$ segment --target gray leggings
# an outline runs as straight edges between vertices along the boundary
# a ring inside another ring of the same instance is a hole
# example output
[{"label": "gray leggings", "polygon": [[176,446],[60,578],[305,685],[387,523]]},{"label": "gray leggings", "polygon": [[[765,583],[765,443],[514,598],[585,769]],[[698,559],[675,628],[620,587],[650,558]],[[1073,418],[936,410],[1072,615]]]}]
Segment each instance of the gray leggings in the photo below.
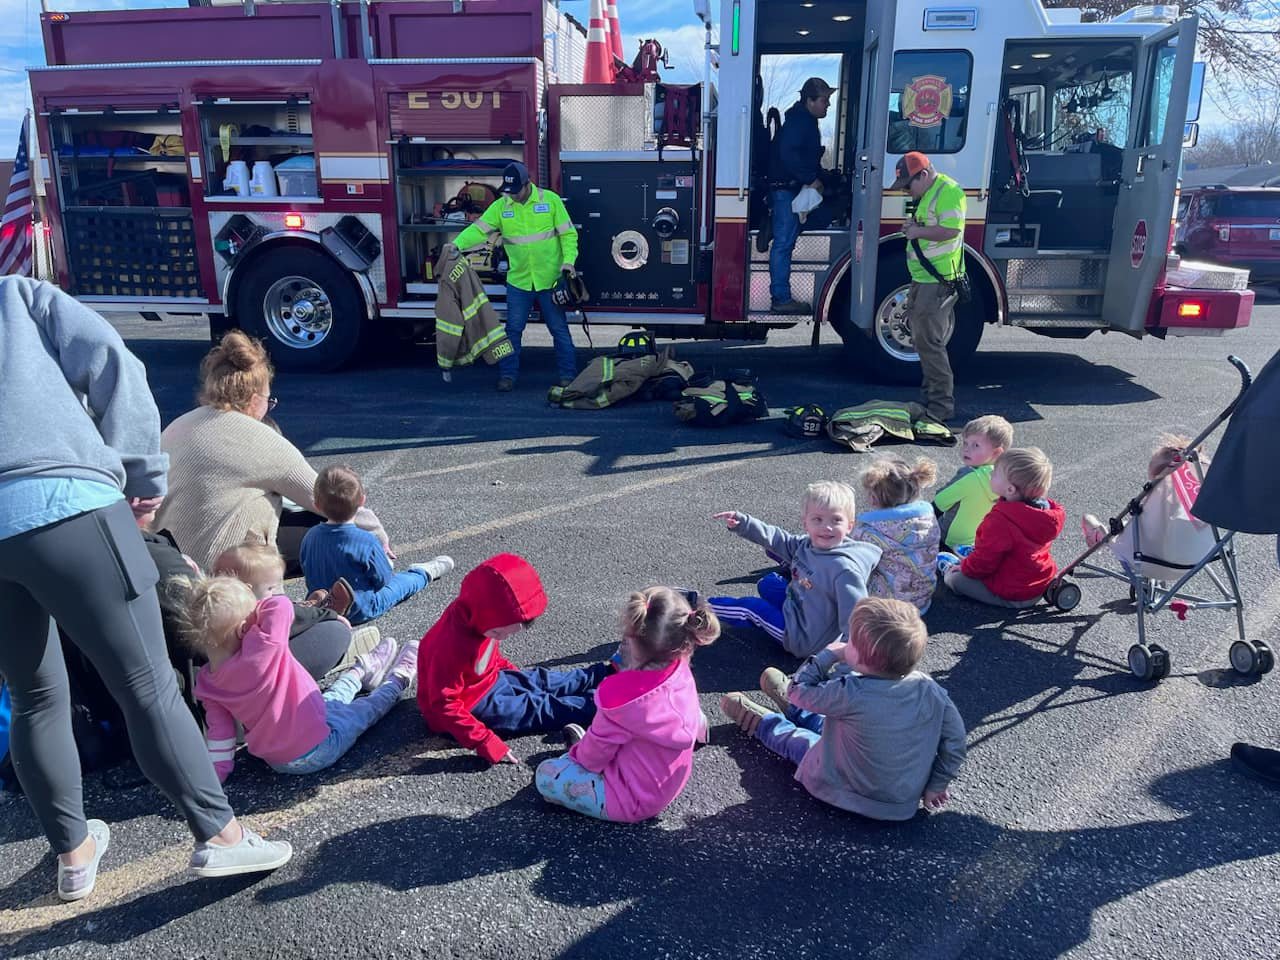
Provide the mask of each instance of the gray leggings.
[{"label": "gray leggings", "polygon": [[1022,601],[1011,601],[994,594],[982,581],[970,578],[960,572],[959,567],[953,567],[944,577],[945,585],[959,595],[990,605],[1014,609],[1028,609],[1040,602],[1040,596]]},{"label": "gray leggings", "polygon": [[91,662],[123,711],[134,755],[143,772],[178,808],[197,840],[206,841],[224,829],[234,816],[218,781],[194,718],[181,700],[165,646],[155,586],[159,577],[126,502],[121,502],[0,541],[0,661],[0,671],[9,683],[13,707],[10,749],[16,775],[55,853],[69,853],[86,838],[80,767],[72,730],[68,676],[52,618]]}]

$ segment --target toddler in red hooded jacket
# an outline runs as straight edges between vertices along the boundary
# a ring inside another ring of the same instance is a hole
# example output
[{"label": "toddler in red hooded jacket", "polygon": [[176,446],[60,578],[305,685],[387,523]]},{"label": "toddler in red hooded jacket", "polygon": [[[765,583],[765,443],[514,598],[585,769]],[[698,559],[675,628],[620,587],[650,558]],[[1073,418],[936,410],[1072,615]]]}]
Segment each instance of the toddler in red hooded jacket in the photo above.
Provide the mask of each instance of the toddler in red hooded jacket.
[{"label": "toddler in red hooded jacket", "polygon": [[596,818],[624,822],[642,821],[661,813],[680,793],[691,775],[694,746],[707,740],[707,720],[702,711],[689,662],[696,647],[712,643],[720,634],[720,622],[704,602],[691,606],[687,597],[667,587],[653,587],[631,594],[621,615],[620,671],[604,680],[596,693],[598,711],[591,726],[564,756],[539,764],[535,786],[548,801]]},{"label": "toddler in red hooded jacket", "polygon": [[522,671],[501,654],[500,643],[530,626],[546,609],[547,598],[536,570],[523,557],[503,553],[481,563],[463,578],[459,594],[422,638],[419,653],[418,705],[431,731],[450,735],[489,762],[521,763],[499,734],[525,734],[589,724],[596,713],[594,690],[613,670],[608,663],[567,671],[552,671],[541,667]]},{"label": "toddler in red hooded jacket", "polygon": [[1063,529],[1065,517],[1062,506],[1046,497],[1052,480],[1052,464],[1040,449],[1031,447],[1008,449],[996,460],[991,477],[992,490],[999,498],[978,527],[974,547],[959,564],[948,569],[943,582],[956,593],[992,605],[1021,609],[1034,607],[1058,572],[1050,548]]}]

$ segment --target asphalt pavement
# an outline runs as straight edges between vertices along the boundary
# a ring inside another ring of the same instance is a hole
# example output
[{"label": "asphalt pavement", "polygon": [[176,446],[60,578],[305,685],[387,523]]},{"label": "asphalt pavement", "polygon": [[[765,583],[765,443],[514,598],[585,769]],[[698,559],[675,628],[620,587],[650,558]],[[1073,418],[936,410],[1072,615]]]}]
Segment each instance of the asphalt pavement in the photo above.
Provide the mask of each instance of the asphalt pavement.
[{"label": "asphalt pavement", "polygon": [[[722,692],[754,688],[765,665],[795,666],[761,637],[727,635],[695,656],[694,671],[713,729],[685,791],[660,819],[639,825],[602,824],[546,805],[532,787],[532,765],[561,751],[558,736],[516,738],[512,745],[527,767],[491,767],[426,731],[413,703],[403,703],[329,772],[289,779],[242,758],[227,790],[244,821],[296,846],[295,860],[269,878],[211,881],[184,876],[190,837],[153,787],[110,790],[99,775],[86,780],[87,811],[112,823],[113,838],[94,897],[74,906],[53,899],[54,862],[23,799],[0,797],[0,955],[101,957],[760,958],[1273,958],[1280,954],[1280,795],[1235,775],[1225,757],[1235,738],[1280,745],[1280,674],[1241,683],[1226,667],[1234,619],[1215,610],[1153,617],[1152,637],[1171,651],[1172,675],[1157,687],[1134,680],[1124,663],[1137,626],[1123,585],[1083,579],[1084,600],[1075,611],[1008,614],[940,593],[927,619],[932,634],[924,665],[949,691],[968,727],[969,757],[945,812],[880,825],[821,805],[792,780],[790,767],[729,725],[717,707]],[[278,377],[276,419],[316,465],[345,461],[359,469],[404,564],[449,552],[462,572],[498,551],[519,551],[539,568],[552,601],[545,617],[505,649],[518,664],[583,665],[605,658],[617,643],[616,613],[629,590],[659,582],[711,593],[747,593],[770,564],[759,550],[710,521],[714,510],[737,508],[796,529],[804,485],[826,477],[854,482],[870,457],[784,436],[778,417],[716,432],[680,425],[662,403],[587,412],[553,410],[543,402],[554,368],[548,339],[537,329],[515,393],[495,394],[492,370],[465,370],[443,384],[428,348],[397,349],[337,375]],[[1020,330],[989,330],[973,373],[957,394],[962,417],[997,412],[1014,422],[1016,444],[1042,446],[1056,465],[1052,494],[1069,513],[1058,562],[1080,551],[1080,515],[1114,513],[1138,490],[1157,433],[1194,433],[1234,396],[1238,379],[1224,357],[1236,352],[1257,370],[1280,348],[1280,306],[1259,306],[1250,329],[1218,338],[1048,340]],[[676,354],[699,368],[752,367],[772,408],[813,401],[829,409],[879,397],[908,399],[915,390],[863,384],[847,373],[836,343],[810,349],[808,327],[758,345],[677,342]],[[165,423],[190,408],[207,331],[201,324],[119,322],[150,375]],[[1279,646],[1280,586],[1273,540],[1237,538],[1250,634]],[[455,592],[456,574],[386,615],[382,630],[404,639],[424,632]],[[935,457],[945,478],[960,464],[955,449],[898,447],[894,453]],[[597,347],[621,331],[594,328]]]}]

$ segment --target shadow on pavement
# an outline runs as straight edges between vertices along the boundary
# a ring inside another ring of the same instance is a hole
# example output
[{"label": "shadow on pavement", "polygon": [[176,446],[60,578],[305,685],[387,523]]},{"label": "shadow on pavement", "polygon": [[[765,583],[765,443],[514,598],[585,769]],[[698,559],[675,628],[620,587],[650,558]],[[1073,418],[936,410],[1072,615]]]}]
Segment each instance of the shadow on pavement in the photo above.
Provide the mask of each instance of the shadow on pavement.
[{"label": "shadow on pavement", "polygon": [[[256,897],[265,904],[307,897],[331,885],[370,884],[408,892],[541,865],[533,893],[567,907],[625,906],[559,955],[574,958],[666,954],[676,956],[790,955],[800,943],[819,956],[860,955],[874,942],[886,956],[922,954],[956,939],[974,956],[1048,960],[1089,939],[1093,911],[1142,889],[1201,870],[1278,852],[1280,835],[1257,827],[1258,788],[1241,783],[1220,763],[1164,775],[1151,787],[1151,795],[1180,814],[1173,818],[1077,830],[1005,830],[967,814],[920,815],[903,825],[877,824],[811,801],[790,778],[790,767],[741,735],[729,754],[743,765],[742,786],[753,799],[673,831],[652,822],[636,825],[603,824],[543,805],[530,786],[508,802],[464,818],[418,815],[354,830],[321,845],[295,881],[262,889]],[[395,857],[406,837],[422,838],[414,856]],[[751,909],[754,921],[743,925],[738,911],[715,908],[731,902]],[[940,864],[939,830],[947,832],[946,863]],[[904,928],[895,917],[934,918]],[[886,953],[884,940],[909,940]]]}]

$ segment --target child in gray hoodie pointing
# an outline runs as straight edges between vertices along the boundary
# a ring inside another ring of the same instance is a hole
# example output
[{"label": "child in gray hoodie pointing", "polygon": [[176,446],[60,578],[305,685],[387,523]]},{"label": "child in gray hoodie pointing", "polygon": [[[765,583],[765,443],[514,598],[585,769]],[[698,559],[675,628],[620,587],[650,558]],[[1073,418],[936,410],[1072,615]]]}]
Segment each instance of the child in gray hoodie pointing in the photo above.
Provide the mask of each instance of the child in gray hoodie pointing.
[{"label": "child in gray hoodie pointing", "polygon": [[734,510],[713,515],[732,531],[762,547],[790,568],[790,581],[773,572],[757,582],[758,597],[713,597],[707,601],[722,623],[760,628],[797,658],[813,656],[841,635],[857,602],[867,596],[867,580],[882,555],[878,546],[849,539],[856,513],[855,491],[843,482],[825,481],[808,485],[803,501],[804,536],[793,534]]}]

